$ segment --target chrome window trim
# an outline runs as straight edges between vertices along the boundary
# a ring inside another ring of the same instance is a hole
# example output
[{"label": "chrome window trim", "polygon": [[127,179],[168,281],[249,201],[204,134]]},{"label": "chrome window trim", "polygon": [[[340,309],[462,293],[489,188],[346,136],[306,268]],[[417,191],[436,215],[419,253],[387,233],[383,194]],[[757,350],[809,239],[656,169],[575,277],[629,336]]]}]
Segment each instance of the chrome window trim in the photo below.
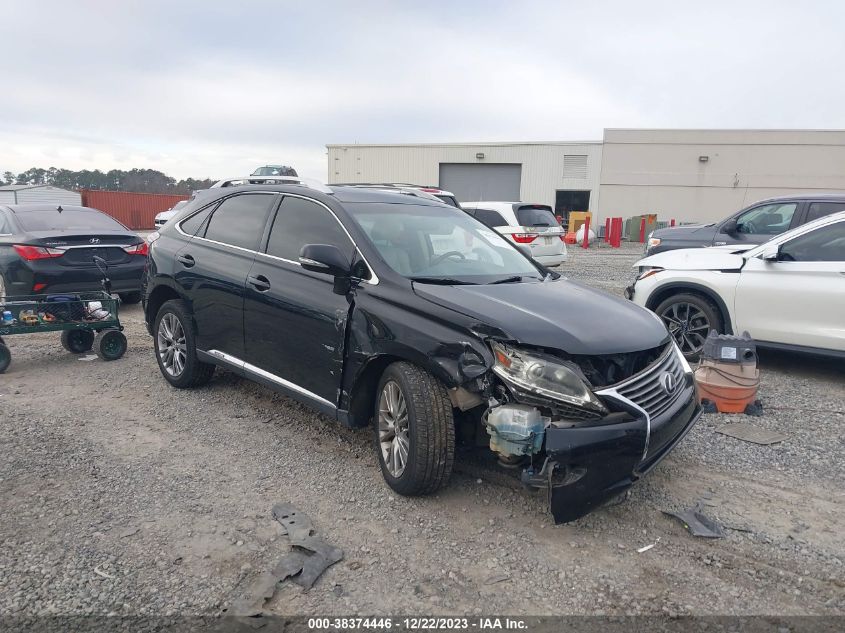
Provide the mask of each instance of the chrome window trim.
[{"label": "chrome window trim", "polygon": [[238,358],[213,348],[205,353],[220,359],[243,370],[271,381],[329,407],[337,411],[336,405],[316,394],[294,383],[272,373],[250,364]]},{"label": "chrome window trim", "polygon": [[[365,263],[372,275],[372,279],[361,279],[360,282],[378,286],[379,280],[378,276],[347,229],[332,210],[325,204],[313,198],[294,193],[262,191],[252,191],[244,193],[253,194],[267,194],[300,198],[317,204],[326,209],[340,226],[353,245],[356,252]],[[301,267],[300,262],[291,260],[256,250],[251,250],[202,237],[187,234],[181,229],[181,224],[212,205],[207,205],[188,216],[175,224],[177,232],[190,239],[195,239],[235,249]],[[218,205],[222,201],[216,201]]]}]

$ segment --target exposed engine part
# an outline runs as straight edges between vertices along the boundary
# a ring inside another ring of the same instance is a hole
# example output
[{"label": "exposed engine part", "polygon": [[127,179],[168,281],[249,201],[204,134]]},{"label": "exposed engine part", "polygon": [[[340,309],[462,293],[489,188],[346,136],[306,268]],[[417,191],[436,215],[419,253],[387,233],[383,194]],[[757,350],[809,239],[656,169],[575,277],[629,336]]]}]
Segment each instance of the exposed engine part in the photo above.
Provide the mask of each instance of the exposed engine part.
[{"label": "exposed engine part", "polygon": [[542,448],[546,425],[550,422],[549,418],[543,417],[538,409],[527,405],[507,404],[488,410],[482,420],[490,436],[490,449],[498,454],[506,456],[520,456],[537,454]]},{"label": "exposed engine part", "polygon": [[479,393],[474,393],[462,387],[458,387],[449,390],[449,394],[452,406],[462,411],[466,411],[476,407],[484,403],[484,400]]}]

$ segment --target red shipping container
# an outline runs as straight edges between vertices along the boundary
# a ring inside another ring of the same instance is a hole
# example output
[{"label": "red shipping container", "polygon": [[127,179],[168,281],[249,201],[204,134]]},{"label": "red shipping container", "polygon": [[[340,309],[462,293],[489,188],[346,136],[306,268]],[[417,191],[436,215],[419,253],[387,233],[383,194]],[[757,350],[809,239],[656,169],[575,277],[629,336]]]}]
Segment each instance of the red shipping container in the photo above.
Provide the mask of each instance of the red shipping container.
[{"label": "red shipping container", "polygon": [[170,208],[180,201],[188,199],[188,195],[155,194],[96,190],[80,190],[83,206],[94,208],[104,212],[113,217],[131,229],[136,230],[154,230],[154,219],[157,214]]}]

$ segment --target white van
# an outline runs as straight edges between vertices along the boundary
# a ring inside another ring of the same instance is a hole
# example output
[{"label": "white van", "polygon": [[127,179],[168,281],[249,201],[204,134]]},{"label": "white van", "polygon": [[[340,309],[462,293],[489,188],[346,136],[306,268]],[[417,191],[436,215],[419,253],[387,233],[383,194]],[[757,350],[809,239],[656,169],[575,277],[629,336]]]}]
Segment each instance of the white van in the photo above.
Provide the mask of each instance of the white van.
[{"label": "white van", "polygon": [[565,232],[558,222],[550,205],[516,202],[490,201],[461,202],[461,207],[480,221],[500,233],[513,242],[530,248],[532,257],[538,262],[546,266],[557,266],[567,260],[567,252],[564,240]]}]

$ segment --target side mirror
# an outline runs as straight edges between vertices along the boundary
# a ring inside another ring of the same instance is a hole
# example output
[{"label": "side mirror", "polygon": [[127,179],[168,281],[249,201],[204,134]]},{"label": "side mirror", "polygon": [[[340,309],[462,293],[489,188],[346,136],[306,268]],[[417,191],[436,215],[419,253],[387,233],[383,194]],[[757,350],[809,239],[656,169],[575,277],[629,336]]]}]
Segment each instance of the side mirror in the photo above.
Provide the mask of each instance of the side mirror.
[{"label": "side mirror", "polygon": [[779,261],[779,247],[776,245],[770,245],[765,248],[761,254],[761,260],[768,262],[775,262]]},{"label": "side mirror", "polygon": [[336,246],[323,244],[307,244],[300,250],[299,262],[304,269],[313,272],[328,274],[337,277],[347,277],[350,275],[351,265]]},{"label": "side mirror", "polygon": [[738,230],[738,222],[734,219],[730,219],[722,225],[721,229],[723,233],[731,235],[736,234]]}]

